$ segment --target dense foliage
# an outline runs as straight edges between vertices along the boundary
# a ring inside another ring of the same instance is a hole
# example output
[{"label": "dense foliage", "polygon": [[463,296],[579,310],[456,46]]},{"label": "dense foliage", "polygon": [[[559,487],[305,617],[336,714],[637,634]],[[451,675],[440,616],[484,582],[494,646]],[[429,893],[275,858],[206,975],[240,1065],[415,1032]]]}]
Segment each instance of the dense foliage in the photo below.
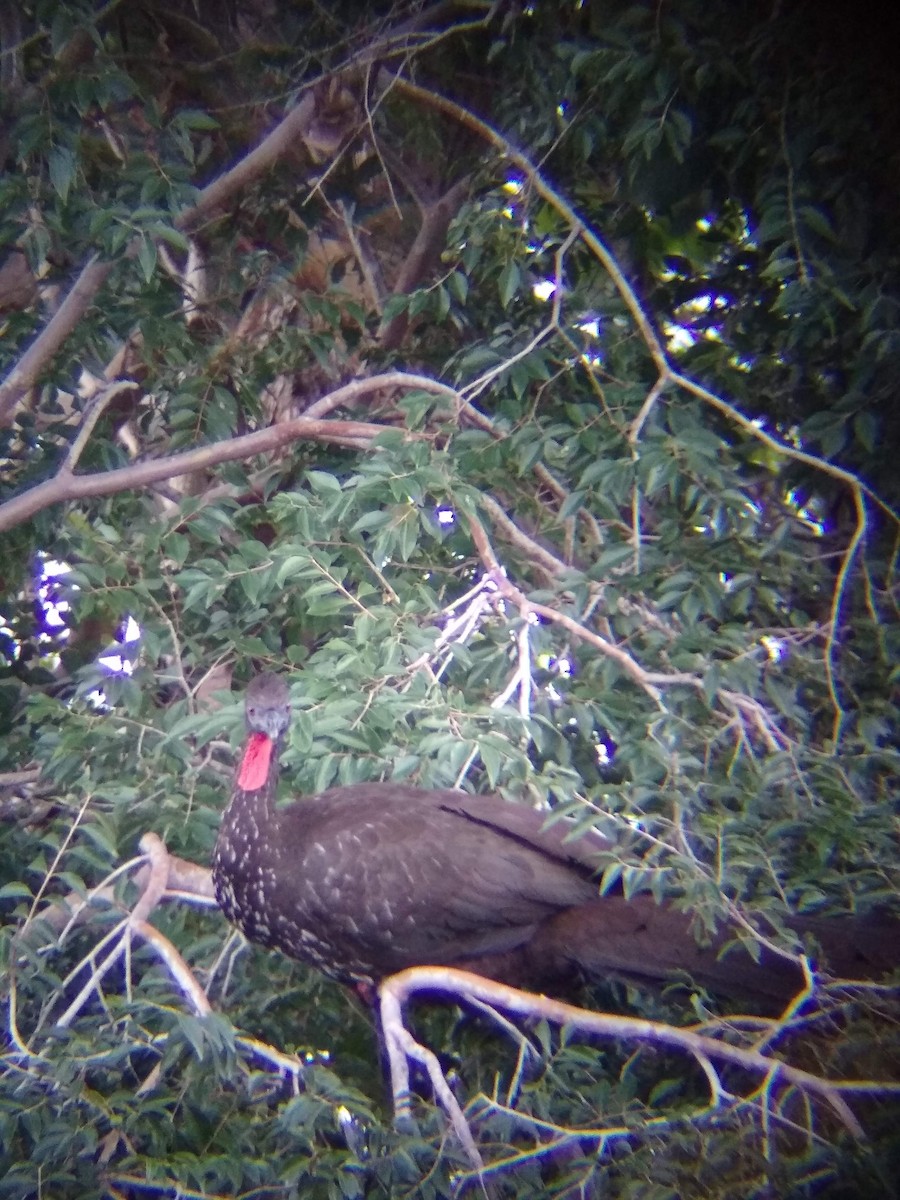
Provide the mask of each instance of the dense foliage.
[{"label": "dense foliage", "polygon": [[[706,927],[734,912],[789,953],[788,913],[869,911],[898,905],[896,809],[896,380],[900,371],[894,65],[858,30],[843,38],[805,5],[565,3],[213,4],[28,2],[3,14],[0,212],[0,462],[0,864],[7,1031],[0,1077],[0,1196],[437,1196],[480,1184],[423,1085],[416,1130],[394,1130],[368,1016],[357,1000],[296,963],[237,945],[217,911],[174,898],[150,916],[212,999],[216,1015],[198,1018],[163,955],[120,925],[138,895],[131,863],[148,831],[184,860],[207,865],[240,736],[239,690],[256,668],[287,671],[300,698],[284,763],[297,791],[373,778],[505,792],[576,814],[616,838],[601,884],[676,899]],[[728,1076],[716,1108],[702,1070],[689,1057],[537,1027],[527,1070],[497,1031],[441,1005],[416,1022],[454,1080],[499,1196],[895,1195],[897,1105],[882,1091],[853,1104],[872,1141],[862,1150],[833,1114],[790,1090]],[[822,989],[780,1033],[783,1050],[823,1077],[883,1080],[898,1051],[889,991]],[[659,996],[613,983],[588,995],[588,1005],[687,1025],[721,1009],[681,984]],[[265,1048],[302,1055],[300,1076],[280,1071]],[[101,885],[105,890],[72,923],[63,907]]]}]

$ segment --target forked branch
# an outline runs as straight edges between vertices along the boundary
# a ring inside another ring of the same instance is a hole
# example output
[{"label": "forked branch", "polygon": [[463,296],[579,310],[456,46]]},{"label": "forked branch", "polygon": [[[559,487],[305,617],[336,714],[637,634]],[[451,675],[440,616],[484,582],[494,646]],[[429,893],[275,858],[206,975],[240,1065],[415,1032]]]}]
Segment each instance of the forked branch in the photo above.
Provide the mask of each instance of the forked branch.
[{"label": "forked branch", "polygon": [[[684,1052],[696,1061],[709,1083],[712,1110],[736,1098],[723,1084],[718,1064],[739,1067],[763,1082],[750,1096],[757,1104],[764,1094],[767,1107],[780,1087],[792,1087],[811,1098],[826,1102],[852,1136],[862,1139],[865,1133],[846,1100],[847,1094],[900,1094],[900,1086],[886,1081],[854,1079],[827,1080],[772,1056],[767,1048],[795,1015],[795,1005],[788,1007],[784,1020],[767,1022],[767,1038],[758,1041],[759,1019],[748,1020],[744,1047],[708,1033],[638,1018],[594,1012],[488,980],[469,972],[447,967],[417,967],[384,979],[378,990],[379,1013],[388,1053],[396,1119],[401,1123],[410,1121],[410,1060],[424,1065],[438,1103],[443,1107],[476,1172],[483,1170],[482,1158],[464,1110],[450,1088],[433,1053],[414,1038],[405,1024],[404,1006],[419,994],[440,994],[495,1018],[506,1031],[508,1017],[532,1021],[541,1020],[588,1037],[664,1046]],[[741,1026],[742,1018],[735,1018],[717,1028],[732,1037]]]},{"label": "forked branch", "polygon": [[[406,1004],[424,992],[468,1005],[495,1022],[507,1038],[515,1029],[514,1021],[542,1020],[588,1037],[661,1046],[683,1052],[695,1061],[710,1086],[706,1113],[740,1108],[757,1113],[766,1124],[780,1121],[776,1104],[783,1089],[794,1088],[812,1101],[825,1102],[853,1137],[863,1138],[863,1130],[847,1101],[847,1095],[900,1093],[900,1085],[865,1079],[826,1079],[775,1057],[771,1048],[814,1019],[799,1014],[800,1004],[811,999],[808,989],[795,999],[777,1020],[740,1016],[687,1029],[633,1017],[595,1012],[500,984],[469,972],[443,967],[416,967],[385,979],[378,988],[377,1003],[387,1051],[396,1119],[401,1125],[411,1117],[410,1062],[418,1063],[425,1070],[438,1104],[442,1107],[476,1177],[502,1168],[502,1163],[485,1165],[469,1116],[455,1096],[433,1051],[416,1039],[405,1023]],[[150,915],[162,900],[188,900],[215,905],[209,871],[169,855],[162,841],[153,833],[141,838],[142,857],[121,866],[115,874],[133,871],[141,889],[137,901],[69,974],[70,982],[87,970],[88,977],[55,1025],[71,1025],[95,991],[101,995],[102,981],[114,964],[125,957],[130,988],[130,940],[136,935],[158,956],[193,1013],[201,1018],[213,1012],[206,993],[176,947],[149,922]],[[299,1082],[305,1062],[276,1048],[239,1035],[237,1042],[248,1052]],[[31,1047],[18,1029],[13,987],[8,1030],[16,1053],[23,1063],[42,1061],[43,1051]],[[92,902],[112,902],[110,879],[79,903],[64,905],[65,929]],[[738,1067],[758,1082],[742,1097],[722,1082],[721,1066]],[[59,914],[52,907],[40,915],[58,927]],[[512,1092],[506,1103],[515,1104]]]}]

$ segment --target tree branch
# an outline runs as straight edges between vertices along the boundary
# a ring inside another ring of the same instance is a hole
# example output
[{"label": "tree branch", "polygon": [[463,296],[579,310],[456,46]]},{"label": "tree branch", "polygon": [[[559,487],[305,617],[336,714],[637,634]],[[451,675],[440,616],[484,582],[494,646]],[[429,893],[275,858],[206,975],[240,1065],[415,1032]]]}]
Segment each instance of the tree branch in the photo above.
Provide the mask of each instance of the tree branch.
[{"label": "tree branch", "polygon": [[[444,195],[424,209],[420,228],[405,261],[393,290],[393,295],[406,295],[422,282],[439,258],[450,222],[462,203],[471,181],[469,176],[465,176],[452,186]],[[403,341],[409,324],[408,314],[404,310],[383,326],[378,336],[382,349],[388,351],[397,349]]]},{"label": "tree branch", "polygon": [[81,321],[112,269],[114,263],[101,260],[95,255],[90,258],[56,312],[40,334],[34,340],[0,385],[0,429],[10,424],[13,411],[28,391],[35,386],[38,378],[47,365]]},{"label": "tree branch", "polygon": [[[13,411],[22,398],[35,384],[39,376],[78,325],[115,264],[93,255],[89,260],[51,320],[0,385],[0,428],[10,424]],[[311,89],[293,110],[252,150],[232,168],[201,190],[196,203],[181,213],[175,223],[178,228],[189,230],[209,215],[232,195],[268,169],[307,132],[315,116],[315,96]]]},{"label": "tree branch", "polygon": [[[283,448],[298,440],[368,447],[373,439],[389,427],[378,423],[313,419],[305,415],[252,433],[163,458],[136,463],[123,468],[81,476],[61,471],[52,478],[0,505],[0,531],[9,530],[56,503],[145,487],[166,479]],[[397,372],[389,372],[383,375],[352,381],[326,398],[334,408],[384,387],[404,387],[444,394],[451,389],[426,377]],[[426,436],[418,433],[406,433],[410,439]]]},{"label": "tree branch", "polygon": [[636,443],[642,425],[667,384],[683,388],[719,411],[749,435],[789,459],[804,463],[854,488],[859,488],[895,522],[900,523],[900,516],[857,475],[814,454],[796,448],[767,433],[732,404],[683,374],[671,364],[664,344],[646,315],[640,301],[613,254],[598,235],[586,225],[573,207],[543,176],[533,162],[498,131],[458,103],[395,74],[385,71],[390,86],[449,116],[474,131],[521,171],[539,196],[563,217],[572,230],[577,230],[582,240],[606,271],[635,323],[658,373],[657,379],[647,396],[630,433],[631,442]]},{"label": "tree branch", "polygon": [[[863,1129],[844,1098],[845,1093],[898,1094],[900,1086],[886,1081],[851,1079],[827,1080],[753,1048],[744,1048],[690,1029],[634,1017],[598,1013],[500,984],[463,970],[441,967],[415,967],[383,979],[378,991],[380,1015],[388,1044],[396,1116],[402,1120],[409,1117],[409,1079],[405,1056],[424,1063],[433,1082],[433,1054],[414,1040],[404,1025],[403,1006],[419,993],[442,993],[465,1003],[479,1002],[479,1010],[490,1015],[492,1006],[530,1021],[543,1020],[587,1035],[666,1046],[685,1051],[697,1060],[711,1084],[713,1105],[725,1092],[711,1062],[723,1062],[764,1077],[768,1090],[776,1083],[788,1084],[827,1102],[853,1137],[864,1139]],[[446,1110],[457,1133],[463,1111],[441,1075],[442,1086],[435,1088],[436,1098]],[[470,1159],[478,1151],[467,1124],[461,1139]]]}]

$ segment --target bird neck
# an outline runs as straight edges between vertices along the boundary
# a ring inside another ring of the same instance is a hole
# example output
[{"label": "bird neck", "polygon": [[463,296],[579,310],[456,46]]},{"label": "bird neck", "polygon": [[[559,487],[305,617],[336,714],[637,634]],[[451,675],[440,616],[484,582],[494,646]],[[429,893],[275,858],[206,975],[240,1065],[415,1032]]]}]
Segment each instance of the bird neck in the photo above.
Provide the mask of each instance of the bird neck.
[{"label": "bird neck", "polygon": [[256,791],[264,788],[271,775],[277,782],[278,768],[278,749],[272,738],[264,732],[255,731],[250,734],[242,755],[237,774],[237,786],[243,791]]},{"label": "bird neck", "polygon": [[233,818],[238,811],[251,810],[257,817],[262,810],[269,824],[276,819],[275,799],[279,777],[279,760],[277,743],[265,733],[253,731],[250,735],[245,746],[236,774],[234,789],[228,815]]}]

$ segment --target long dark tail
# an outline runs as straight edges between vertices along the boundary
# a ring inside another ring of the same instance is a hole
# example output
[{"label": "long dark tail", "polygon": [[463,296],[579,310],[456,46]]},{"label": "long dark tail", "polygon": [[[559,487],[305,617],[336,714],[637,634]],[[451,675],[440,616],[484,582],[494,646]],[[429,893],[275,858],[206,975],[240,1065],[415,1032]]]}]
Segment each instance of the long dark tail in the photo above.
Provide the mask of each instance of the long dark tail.
[{"label": "long dark tail", "polygon": [[[795,962],[761,946],[758,962],[743,944],[734,944],[735,928],[721,929],[709,944],[699,945],[691,928],[691,917],[667,905],[657,905],[649,895],[628,900],[613,895],[559,915],[546,925],[532,947],[532,953],[548,956],[557,964],[563,959],[593,977],[621,977],[656,983],[683,972],[712,992],[771,1003],[785,1003],[802,990],[804,980],[801,968]],[[871,917],[804,918],[790,922],[817,969],[826,969],[831,976],[851,980],[873,980],[900,970],[900,921],[879,914]]]},{"label": "long dark tail", "polygon": [[[509,953],[457,964],[529,990],[559,992],[578,975],[593,979],[619,979],[658,986],[681,975],[712,992],[770,1011],[789,1002],[805,986],[802,970],[795,962],[761,946],[758,961],[741,942],[733,945],[737,930],[725,927],[708,944],[698,945],[689,916],[644,894],[627,900],[614,894],[568,910],[541,925],[528,943]],[[799,919],[790,923],[816,966],[834,978],[871,981],[900,970],[900,921],[881,914],[868,917],[828,917]]]}]

